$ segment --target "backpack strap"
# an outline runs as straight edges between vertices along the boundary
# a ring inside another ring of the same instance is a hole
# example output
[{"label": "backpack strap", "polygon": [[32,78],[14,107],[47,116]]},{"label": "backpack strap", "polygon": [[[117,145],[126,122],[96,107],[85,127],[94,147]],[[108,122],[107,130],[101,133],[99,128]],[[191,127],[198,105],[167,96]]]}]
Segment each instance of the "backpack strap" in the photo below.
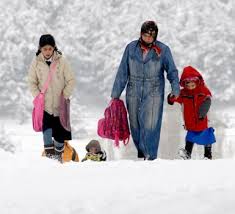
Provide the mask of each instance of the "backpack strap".
[{"label": "backpack strap", "polygon": [[56,70],[56,65],[57,65],[56,61],[55,61],[51,64],[49,73],[47,79],[47,80],[44,85],[41,92],[42,93],[44,94],[46,91],[49,85]]}]

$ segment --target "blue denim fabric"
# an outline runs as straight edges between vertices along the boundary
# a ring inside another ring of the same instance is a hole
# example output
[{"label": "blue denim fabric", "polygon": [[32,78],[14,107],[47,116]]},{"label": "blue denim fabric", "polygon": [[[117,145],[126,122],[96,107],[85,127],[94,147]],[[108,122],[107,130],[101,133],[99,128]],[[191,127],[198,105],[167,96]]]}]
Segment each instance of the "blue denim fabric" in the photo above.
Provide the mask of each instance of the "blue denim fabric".
[{"label": "blue denim fabric", "polygon": [[53,145],[52,136],[52,130],[53,129],[49,128],[47,129],[43,132],[43,136],[44,146],[47,146],[45,147]]},{"label": "blue denim fabric", "polygon": [[113,98],[119,98],[127,84],[126,93],[126,102],[129,115],[131,134],[137,150],[142,151],[146,158],[152,160],[157,158],[158,147],[159,143],[162,118],[163,109],[164,93],[165,84],[164,71],[167,73],[167,78],[171,85],[173,95],[179,95],[180,89],[179,84],[178,71],[174,63],[169,47],[158,41],[156,43],[157,46],[161,48],[161,54],[159,57],[153,49],[150,50],[144,60],[143,59],[142,52],[140,48],[139,42],[138,40],[130,43],[126,48],[121,61],[114,83],[111,96]]},{"label": "blue denim fabric", "polygon": [[59,142],[55,140],[54,141],[55,150],[58,152],[62,152],[64,149],[64,142]]}]

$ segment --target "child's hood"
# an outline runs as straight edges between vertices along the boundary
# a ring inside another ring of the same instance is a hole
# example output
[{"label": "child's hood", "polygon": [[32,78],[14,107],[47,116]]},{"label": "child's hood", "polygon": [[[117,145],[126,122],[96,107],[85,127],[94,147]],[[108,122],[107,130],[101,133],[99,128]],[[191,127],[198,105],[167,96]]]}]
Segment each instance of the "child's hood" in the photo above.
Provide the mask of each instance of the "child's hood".
[{"label": "child's hood", "polygon": [[[191,66],[188,66],[183,69],[183,72],[180,79],[180,84],[184,89],[183,90],[182,92],[184,93],[185,92],[193,94],[202,93],[208,96],[212,96],[211,92],[210,91],[207,87],[204,82],[204,80],[202,76],[196,69]],[[197,88],[193,90],[188,90],[184,88],[184,84],[184,81],[188,79],[195,79],[193,78],[197,78],[198,84]]]},{"label": "child's hood", "polygon": [[99,141],[95,140],[91,140],[86,146],[86,150],[89,152],[92,147],[96,149],[96,152],[100,152],[101,151],[101,147]]},{"label": "child's hood", "polygon": [[196,69],[191,66],[188,66],[184,68],[183,71],[183,72],[180,79],[180,84],[183,88],[184,87],[183,82],[187,79],[198,78],[201,86],[202,84],[203,86],[204,82],[202,75],[196,70]]}]

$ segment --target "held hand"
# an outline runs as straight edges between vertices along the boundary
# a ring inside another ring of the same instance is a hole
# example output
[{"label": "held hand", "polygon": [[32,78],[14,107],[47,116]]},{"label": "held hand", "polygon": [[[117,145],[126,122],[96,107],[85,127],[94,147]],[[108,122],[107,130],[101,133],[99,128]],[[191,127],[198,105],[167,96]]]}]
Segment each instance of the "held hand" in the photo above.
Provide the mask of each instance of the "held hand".
[{"label": "held hand", "polygon": [[178,99],[180,94],[176,95],[172,92],[170,94],[172,98],[176,99],[174,100]]},{"label": "held hand", "polygon": [[174,99],[176,99],[176,97],[172,94],[170,93],[167,97],[167,101],[169,105],[173,105],[174,103]]}]

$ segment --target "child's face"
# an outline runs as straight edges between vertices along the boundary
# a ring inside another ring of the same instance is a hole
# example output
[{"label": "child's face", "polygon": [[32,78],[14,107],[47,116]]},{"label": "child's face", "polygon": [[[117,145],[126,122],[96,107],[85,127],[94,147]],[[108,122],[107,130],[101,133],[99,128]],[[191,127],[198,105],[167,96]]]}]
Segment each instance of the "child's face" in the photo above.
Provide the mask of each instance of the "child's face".
[{"label": "child's face", "polygon": [[95,147],[91,147],[89,150],[90,153],[95,154],[96,152],[96,148]]},{"label": "child's face", "polygon": [[44,46],[40,49],[45,59],[50,59],[53,53],[54,49],[55,48],[50,45],[46,45]]},{"label": "child's face", "polygon": [[186,81],[185,86],[188,90],[191,90],[195,89],[197,85],[196,84],[194,81]]}]

